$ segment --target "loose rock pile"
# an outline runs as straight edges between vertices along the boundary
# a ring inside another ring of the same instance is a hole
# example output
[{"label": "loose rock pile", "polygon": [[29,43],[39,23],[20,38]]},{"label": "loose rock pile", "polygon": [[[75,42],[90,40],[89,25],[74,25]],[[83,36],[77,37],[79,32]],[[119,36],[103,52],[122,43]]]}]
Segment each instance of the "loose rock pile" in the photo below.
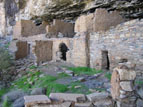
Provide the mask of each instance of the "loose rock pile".
[{"label": "loose rock pile", "polygon": [[136,76],[136,72],[132,70],[130,70],[127,66],[123,65],[122,65],[118,67],[113,70],[113,72],[111,82],[111,86],[112,86],[111,90],[112,98],[116,101],[117,105],[117,107],[142,107],[140,106],[135,105],[137,104],[136,100],[137,102],[137,97],[134,85],[134,83]]},{"label": "loose rock pile", "polygon": [[104,107],[109,106],[109,107],[113,105],[112,100],[109,94],[104,92],[105,93],[94,93],[86,96],[83,94],[72,94],[64,93],[66,94],[62,93],[51,93],[49,97],[49,99],[47,96],[43,95],[27,96],[24,97],[25,101],[25,107],[92,107],[96,106],[98,107],[102,106]]}]

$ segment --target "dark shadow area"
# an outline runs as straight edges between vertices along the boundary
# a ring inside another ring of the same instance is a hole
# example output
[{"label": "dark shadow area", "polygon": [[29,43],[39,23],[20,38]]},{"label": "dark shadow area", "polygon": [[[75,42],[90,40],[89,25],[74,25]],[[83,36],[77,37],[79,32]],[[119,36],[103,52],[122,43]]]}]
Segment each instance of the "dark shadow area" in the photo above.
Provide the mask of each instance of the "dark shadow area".
[{"label": "dark shadow area", "polygon": [[109,70],[110,68],[110,63],[108,53],[109,52],[105,50],[103,51],[102,52],[102,69],[104,69]]}]

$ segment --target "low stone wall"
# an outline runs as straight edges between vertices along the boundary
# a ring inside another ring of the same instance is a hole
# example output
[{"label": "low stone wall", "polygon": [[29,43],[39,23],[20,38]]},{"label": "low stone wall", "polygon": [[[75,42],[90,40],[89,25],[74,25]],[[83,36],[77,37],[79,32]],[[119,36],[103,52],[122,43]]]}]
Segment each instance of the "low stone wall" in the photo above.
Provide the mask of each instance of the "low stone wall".
[{"label": "low stone wall", "polygon": [[113,103],[111,98],[109,94],[104,92],[102,93],[95,93],[87,95],[87,96],[83,94],[78,94],[62,93],[51,93],[49,97],[49,99],[47,96],[43,95],[25,96],[24,98],[25,100],[25,107],[96,107],[94,106],[99,107],[113,107]]},{"label": "low stone wall", "polygon": [[[104,64],[104,58],[102,54],[104,51],[108,52],[108,55],[107,55],[109,59],[110,69],[112,69],[116,67],[119,63],[123,63],[127,62],[127,64],[133,64],[133,69],[135,69],[137,71],[142,71],[143,69],[143,65],[142,67],[143,61],[142,53],[143,47],[143,27],[142,29],[143,24],[143,20],[134,20],[125,23],[118,26],[114,29],[111,29],[105,33],[91,33],[90,36],[90,63],[91,67],[99,69],[103,68],[102,67],[103,62]],[[105,59],[106,61],[107,59],[107,58]]]}]

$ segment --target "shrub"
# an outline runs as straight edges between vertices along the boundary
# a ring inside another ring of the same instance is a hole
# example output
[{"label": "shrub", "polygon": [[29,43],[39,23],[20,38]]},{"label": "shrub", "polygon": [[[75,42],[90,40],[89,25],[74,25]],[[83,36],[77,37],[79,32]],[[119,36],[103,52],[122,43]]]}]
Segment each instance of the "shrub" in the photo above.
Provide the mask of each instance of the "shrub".
[{"label": "shrub", "polygon": [[4,48],[0,47],[0,80],[3,85],[6,86],[10,83],[8,82],[11,81],[13,73],[15,72],[15,67],[11,67],[13,66],[13,62],[9,53],[8,50],[7,50]]},{"label": "shrub", "polygon": [[9,53],[6,49],[2,48],[0,48],[0,70],[4,70],[8,68],[12,65],[12,62],[11,57]]},{"label": "shrub", "polygon": [[6,98],[3,102],[2,107],[11,107],[11,104],[8,102],[8,98]]}]

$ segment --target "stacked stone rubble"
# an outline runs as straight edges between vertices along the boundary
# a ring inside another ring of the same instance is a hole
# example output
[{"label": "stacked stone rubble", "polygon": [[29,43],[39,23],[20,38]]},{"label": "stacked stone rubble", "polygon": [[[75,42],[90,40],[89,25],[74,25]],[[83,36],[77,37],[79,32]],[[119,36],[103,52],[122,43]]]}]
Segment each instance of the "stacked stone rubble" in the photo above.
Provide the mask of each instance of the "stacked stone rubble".
[{"label": "stacked stone rubble", "polygon": [[25,101],[25,107],[113,107],[113,103],[111,98],[109,94],[104,92],[102,93],[93,93],[88,95],[80,94],[61,93],[52,93],[49,95],[49,99],[47,96],[43,95],[26,96],[24,97]]},{"label": "stacked stone rubble", "polygon": [[128,66],[122,65],[118,67],[113,70],[113,72],[111,82],[111,87],[112,85],[111,92],[112,96],[115,101],[116,101],[117,107],[136,107],[136,101],[137,99],[135,93],[134,85],[134,81],[136,77],[136,72],[132,70],[131,70],[127,67]]}]

